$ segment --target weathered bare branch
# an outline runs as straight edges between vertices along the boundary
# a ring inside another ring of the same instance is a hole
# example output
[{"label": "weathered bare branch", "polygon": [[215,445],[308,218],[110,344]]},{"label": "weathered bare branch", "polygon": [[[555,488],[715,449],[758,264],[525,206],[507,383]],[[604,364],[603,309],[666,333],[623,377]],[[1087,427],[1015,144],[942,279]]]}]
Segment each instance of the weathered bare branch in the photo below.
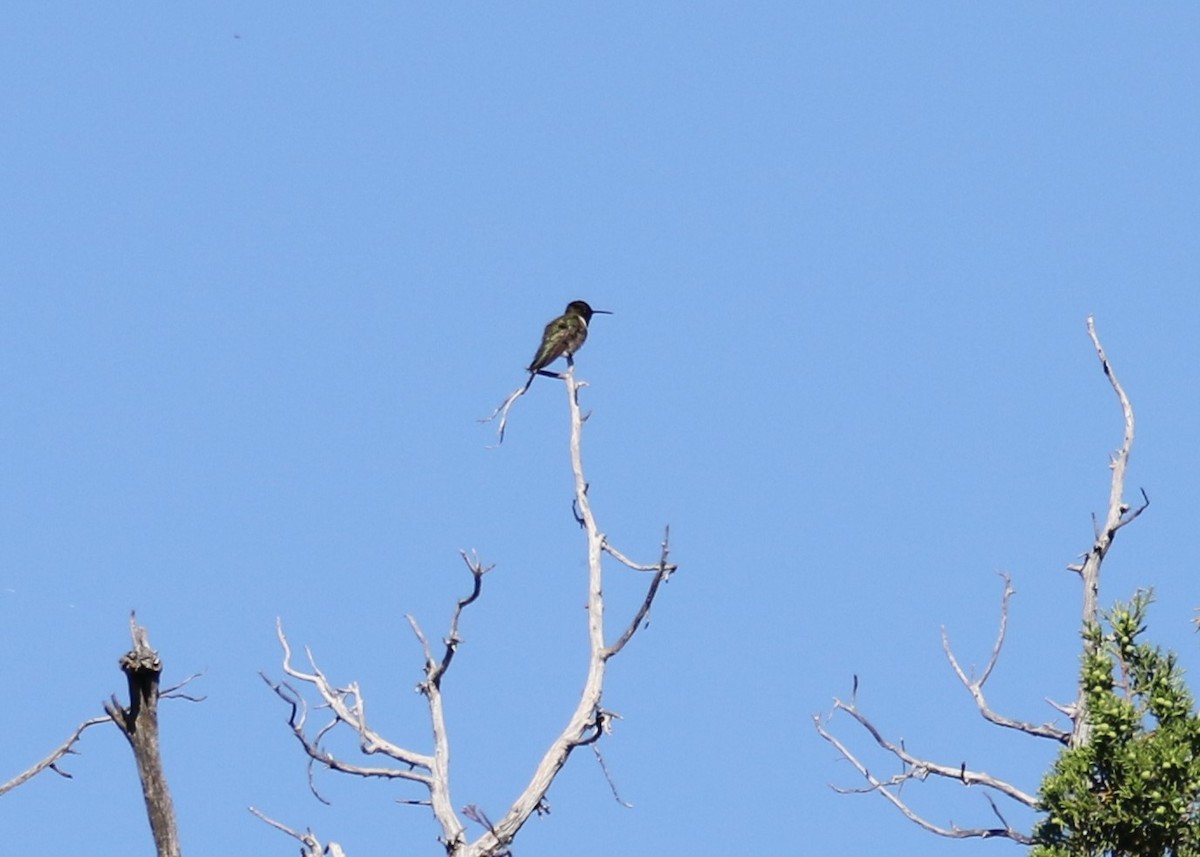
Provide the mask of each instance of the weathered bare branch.
[{"label": "weathered bare branch", "polygon": [[[482,423],[490,422],[500,417],[497,429],[497,447],[503,443],[510,409],[520,397],[527,392],[535,377],[535,373],[530,373],[529,377],[523,386],[516,389],[487,417],[478,421]],[[536,374],[552,374],[543,371]]]},{"label": "weathered bare branch", "polygon": [[[333,718],[310,738],[306,728],[307,704],[302,695],[287,683],[273,683],[264,674],[263,679],[292,709],[288,724],[310,760],[310,788],[321,801],[311,774],[311,765],[315,763],[334,771],[362,777],[401,779],[419,783],[429,790],[430,800],[415,802],[429,805],[442,828],[442,840],[449,853],[456,853],[463,843],[465,831],[453,808],[449,790],[449,741],[443,712],[440,685],[459,642],[458,627],[462,611],[479,597],[482,577],[490,568],[463,553],[463,558],[473,574],[473,592],[456,603],[444,652],[440,660],[434,658],[430,644],[414,618],[407,617],[422,647],[425,661],[425,678],[418,688],[427,698],[434,735],[434,754],[426,755],[400,746],[386,739],[367,724],[364,700],[356,682],[345,688],[334,687],[317,665],[311,651],[306,650],[312,672],[306,672],[293,666],[291,647],[283,631],[281,622],[277,623],[277,635],[284,653],[283,667],[286,674],[313,687]],[[381,754],[402,763],[404,768],[367,766],[349,762],[322,748],[322,738],[340,723],[344,724],[359,735],[359,749],[364,755]]]},{"label": "weathered bare branch", "polygon": [[[575,487],[573,508],[586,537],[588,560],[588,593],[587,600],[589,660],[585,684],[570,720],[545,753],[528,784],[502,819],[486,834],[471,846],[471,854],[488,855],[507,847],[528,818],[545,805],[545,797],[550,785],[574,749],[596,742],[605,730],[608,716],[600,707],[607,661],[624,647],[645,618],[660,584],[676,569],[667,563],[668,541],[665,536],[657,566],[638,567],[607,545],[606,536],[600,531],[591,507],[581,453],[582,428],[586,418],[581,412],[577,396],[586,383],[575,379],[573,362],[569,362],[568,370],[562,376],[566,387],[571,422],[570,451]],[[628,629],[611,648],[605,644],[602,554],[606,551],[633,569],[656,572],[648,593]]]},{"label": "weathered bare branch", "polygon": [[663,540],[661,544],[662,551],[659,562],[648,565],[634,562],[611,544],[606,538],[602,547],[603,551],[609,554],[630,569],[641,572],[661,572],[664,568],[671,573],[677,570],[677,565],[664,562],[668,554],[669,534],[669,525],[665,530]]},{"label": "weathered bare branch", "polygon": [[676,570],[676,566],[668,563],[669,549],[669,525],[665,530],[661,548],[660,560],[657,566],[646,567],[634,564],[614,550],[608,547],[605,540],[605,550],[629,567],[639,571],[648,571],[652,570],[656,572],[642,603],[622,635],[604,651],[604,658],[608,659],[620,652],[642,625],[652,606],[660,585]]},{"label": "weathered bare branch", "polygon": [[933,762],[913,755],[906,750],[902,744],[896,744],[885,739],[873,723],[854,706],[835,699],[835,710],[844,711],[856,720],[872,737],[881,748],[895,756],[910,769],[903,775],[904,779],[925,779],[929,774],[960,781],[965,785],[981,785],[993,789],[1018,802],[1030,807],[1036,806],[1037,798],[1006,782],[985,773],[967,770],[964,765],[946,765]]},{"label": "weathered bare branch", "polygon": [[994,712],[988,705],[983,689],[997,662],[1005,639],[1010,598],[1014,593],[1009,574],[1001,574],[1005,587],[1002,597],[999,626],[996,640],[986,665],[979,679],[969,679],[951,649],[945,627],[940,630],[943,649],[957,676],[973,697],[982,716],[991,723],[1035,736],[1051,739],[1066,744],[1070,738],[1070,732],[1059,729],[1050,723],[1039,725],[1012,719]]},{"label": "weathered bare branch", "polygon": [[[462,611],[477,600],[481,593],[483,576],[492,569],[495,565],[484,566],[475,552],[469,557],[465,551],[460,551],[460,555],[473,576],[473,589],[470,594],[457,601],[451,620],[449,634],[444,641],[445,649],[441,662],[435,666],[427,665],[427,680],[438,685],[442,677],[447,670],[461,640],[458,633],[459,623]],[[430,653],[426,644],[427,661]]]},{"label": "weathered bare branch", "polygon": [[[626,808],[632,809],[634,805],[621,798],[615,782],[610,773],[602,753],[596,744],[592,744],[592,750],[604,776],[609,786],[614,799],[617,803]],[[608,716],[611,717],[617,716],[610,713]]]},{"label": "weathered bare branch", "polygon": [[[483,565],[475,554],[460,553],[473,578],[472,592],[457,601],[443,649],[437,654],[415,617],[406,617],[423,651],[425,676],[417,689],[427,698],[435,748],[429,756],[388,743],[367,725],[362,697],[356,685],[338,689],[330,683],[308,652],[311,673],[293,666],[290,646],[280,623],[277,633],[284,653],[283,666],[286,676],[313,687],[332,719],[313,735],[307,730],[307,702],[290,684],[266,682],[291,708],[289,722],[311,763],[354,775],[402,778],[422,784],[429,792],[429,800],[407,800],[402,803],[429,806],[442,829],[441,841],[451,857],[499,857],[508,853],[514,837],[531,815],[547,812],[546,793],[574,748],[595,744],[617,716],[599,707],[607,661],[621,651],[645,622],[661,584],[677,569],[669,559],[669,528],[664,537],[657,565],[639,566],[608,545],[591,511],[580,451],[582,428],[586,418],[579,410],[578,394],[586,384],[575,379],[572,360],[565,374],[553,376],[566,382],[571,426],[570,447],[575,486],[573,507],[585,532],[588,559],[587,600],[589,655],[586,680],[572,717],[544,754],[529,783],[495,825],[478,807],[468,806],[462,816],[479,822],[486,830],[473,842],[468,841],[467,830],[451,804],[449,774],[450,744],[444,717],[441,685],[461,642],[459,627],[463,611],[480,597],[483,577],[492,567]],[[602,589],[602,554],[606,552],[635,571],[654,572],[646,597],[625,630],[612,646],[606,646]],[[406,770],[370,768],[342,761],[322,748],[323,735],[340,724],[357,731],[362,753],[382,753],[408,766]],[[500,418],[498,437],[502,441],[509,408],[528,388],[528,383],[508,398],[488,419]],[[312,848],[307,838],[276,824]],[[611,786],[613,781],[601,758],[601,767]]]},{"label": "weathered bare branch", "polygon": [[254,807],[247,807],[251,813],[270,826],[285,833],[298,841],[302,844],[301,857],[344,857],[344,851],[338,843],[332,841],[324,847],[310,829],[300,833],[272,818]]},{"label": "weathered bare branch", "polygon": [[431,768],[431,757],[406,749],[387,740],[367,725],[364,702],[355,683],[346,688],[335,688],[317,666],[311,652],[305,649],[313,672],[306,673],[294,667],[291,661],[291,649],[283,630],[281,622],[277,622],[277,635],[284,650],[283,668],[286,674],[315,688],[324,705],[328,707],[336,721],[343,722],[360,736],[360,751],[367,755],[382,754],[412,768]]},{"label": "weathered bare branch", "polygon": [[182,699],[186,701],[197,702],[201,702],[207,698],[203,696],[194,696],[189,694],[181,693],[182,689],[201,676],[205,673],[201,671],[189,675],[176,684],[168,688],[160,690],[159,695],[159,699]]},{"label": "weathered bare branch", "polygon": [[[1100,574],[1101,566],[1118,531],[1141,515],[1150,503],[1144,490],[1141,491],[1143,502],[1138,508],[1131,508],[1123,499],[1126,471],[1135,435],[1135,421],[1132,406],[1110,363],[1097,334],[1093,316],[1087,318],[1087,331],[1101,364],[1102,369],[1119,401],[1124,421],[1124,434],[1121,447],[1111,456],[1110,467],[1112,473],[1108,507],[1103,526],[1098,528],[1094,543],[1081,562],[1067,567],[1081,575],[1083,587],[1082,619],[1085,627],[1097,622]],[[1090,735],[1085,694],[1081,686],[1073,711],[1073,725],[1070,746],[1080,746],[1087,743]],[[1085,641],[1085,655],[1092,643]]]},{"label": "weathered bare branch", "polygon": [[1036,798],[1008,783],[985,773],[967,769],[965,763],[958,766],[941,765],[912,755],[903,746],[887,741],[873,724],[852,705],[834,699],[834,712],[844,711],[855,719],[874,739],[879,746],[901,761],[902,771],[885,780],[878,779],[844,744],[825,728],[819,715],[814,716],[813,721],[817,732],[847,760],[869,784],[869,788],[857,789],[832,788],[840,793],[857,793],[878,792],[905,816],[925,830],[948,838],[989,838],[1004,837],[1026,845],[1033,841],[1028,834],[1014,829],[1005,822],[1002,828],[961,828],[956,825],[945,827],[935,824],[914,811],[899,795],[903,784],[910,780],[924,780],[931,775],[961,782],[966,786],[977,785],[994,790],[1026,806],[1036,806]]},{"label": "weathered bare branch", "polygon": [[87,720],[78,725],[69,738],[44,758],[16,776],[7,782],[0,785],[0,796],[29,780],[43,771],[48,769],[61,776],[70,779],[73,775],[57,766],[58,761],[68,755],[75,755],[74,745],[80,740],[84,731],[93,726],[111,721],[111,717],[106,715]]},{"label": "weathered bare branch", "polygon": [[[364,754],[380,751],[371,749],[374,733],[362,726],[361,721],[347,721],[335,714],[333,720],[323,726],[310,738],[307,731],[307,700],[290,685],[282,682],[276,683],[260,673],[267,685],[282,699],[291,706],[292,712],[288,721],[294,735],[312,761],[329,769],[366,778],[401,779],[426,784],[429,777],[411,769],[366,766],[348,763],[322,748],[321,742],[325,735],[339,722],[345,722],[361,734],[366,734],[366,740],[359,747]],[[331,707],[327,701],[324,707]]]},{"label": "weathered bare branch", "polygon": [[[1012,829],[986,791],[987,798],[1003,827],[967,829],[941,827],[917,815],[898,795],[904,783],[914,779],[923,780],[931,775],[958,780],[967,785],[979,784],[1028,807],[1037,807],[1036,798],[1011,784],[982,773],[969,771],[964,763],[957,767],[938,764],[909,754],[902,742],[898,745],[886,740],[875,726],[856,708],[857,676],[850,705],[837,700],[829,718],[840,711],[852,716],[872,737],[878,746],[901,762],[901,772],[885,780],[873,775],[851,752],[826,729],[819,716],[813,720],[819,734],[828,741],[855,767],[869,785],[863,789],[841,789],[837,791],[878,791],[911,820],[930,832],[955,838],[1003,836],[1029,845],[1030,836]],[[1135,509],[1123,500],[1125,477],[1135,433],[1133,408],[1105,353],[1095,329],[1094,319],[1088,316],[1087,330],[1104,372],[1119,401],[1125,426],[1122,445],[1111,457],[1112,475],[1108,508],[1102,523],[1093,515],[1094,542],[1089,550],[1066,568],[1080,575],[1084,587],[1082,611],[1085,627],[1097,621],[1100,568],[1117,532],[1140,516],[1150,504],[1145,491],[1141,491],[1142,502]],[[1075,747],[1088,742],[1090,730],[1083,687],[1072,706],[1046,701],[1071,719],[1072,729],[1066,732],[1050,723],[1039,725],[1002,716],[991,709],[983,689],[997,664],[1006,637],[1008,610],[1013,591],[1009,575],[1002,575],[1005,585],[996,640],[980,677],[969,678],[951,648],[946,630],[942,629],[942,647],[958,678],[970,692],[982,716],[991,723],[1031,735],[1047,738]],[[1085,641],[1085,656],[1093,642]]]}]

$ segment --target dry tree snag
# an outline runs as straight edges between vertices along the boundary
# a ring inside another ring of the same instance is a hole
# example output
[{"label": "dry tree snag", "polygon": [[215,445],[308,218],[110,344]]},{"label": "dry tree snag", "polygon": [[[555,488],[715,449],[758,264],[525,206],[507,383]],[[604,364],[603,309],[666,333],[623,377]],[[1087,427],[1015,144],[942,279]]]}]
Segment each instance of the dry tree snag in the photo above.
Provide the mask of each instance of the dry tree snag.
[{"label": "dry tree snag", "polygon": [[180,849],[173,807],[162,766],[158,738],[157,704],[160,699],[179,698],[197,702],[201,699],[182,693],[181,689],[197,676],[193,675],[172,687],[160,691],[159,686],[162,664],[156,652],[149,647],[147,630],[137,624],[136,615],[131,613],[130,624],[133,648],[120,658],[120,666],[127,678],[130,697],[129,708],[122,707],[115,696],[104,704],[106,714],[82,722],[66,741],[41,760],[0,786],[0,796],[46,770],[51,770],[65,778],[73,777],[57,765],[65,756],[78,754],[74,747],[88,728],[111,721],[116,724],[133,750],[140,778],[149,821],[159,857],[178,857]]},{"label": "dry tree snag", "polygon": [[[1003,816],[992,796],[993,792],[1028,808],[1038,807],[1036,796],[994,776],[968,769],[965,763],[945,765],[911,754],[901,742],[889,741],[857,707],[858,680],[855,676],[849,703],[835,698],[833,710],[826,717],[814,716],[814,727],[864,779],[867,785],[855,789],[833,788],[842,793],[877,792],[905,816],[929,832],[952,838],[979,838],[1002,837],[1024,844],[1032,844],[1032,834],[1014,829]],[[1112,473],[1108,509],[1103,524],[1096,523],[1094,542],[1080,562],[1066,567],[1080,576],[1082,584],[1082,617],[1084,627],[1096,622],[1100,569],[1118,531],[1138,517],[1150,503],[1143,490],[1140,504],[1134,508],[1123,500],[1126,470],[1134,438],[1134,416],[1132,406],[1111,365],[1096,334],[1093,318],[1089,316],[1086,327],[1104,373],[1119,401],[1125,428],[1121,447],[1112,455],[1110,466]],[[978,678],[968,677],[951,649],[946,632],[942,630],[942,647],[956,675],[973,698],[981,716],[995,725],[1074,747],[1086,743],[1090,736],[1082,686],[1077,701],[1069,705],[1050,704],[1071,719],[1071,729],[1013,719],[995,712],[988,704],[983,688],[997,663],[1005,638],[1010,598],[1013,592],[1008,575],[1002,575],[1005,586],[1001,601],[998,636],[986,665]],[[908,780],[923,780],[932,776],[983,787],[983,793],[1000,824],[996,826],[968,828],[939,825],[914,812],[901,796],[902,787]],[[896,760],[900,771],[888,777],[877,776],[841,741],[827,729],[830,722],[840,712],[848,715],[870,735],[875,744]]]},{"label": "dry tree snag", "polygon": [[[452,613],[447,636],[435,647],[412,616],[407,617],[424,655],[424,677],[417,689],[426,698],[433,738],[432,752],[414,751],[391,741],[372,728],[367,719],[366,703],[357,683],[336,687],[319,668],[312,653],[306,649],[306,668],[293,664],[292,648],[280,624],[277,630],[283,654],[284,681],[276,682],[262,676],[275,693],[290,706],[289,725],[308,758],[310,790],[320,799],[313,780],[315,766],[365,778],[403,780],[420,785],[427,797],[404,802],[429,807],[441,829],[440,839],[450,857],[497,857],[508,853],[515,836],[531,815],[547,809],[545,798],[550,786],[574,749],[597,742],[609,729],[616,715],[600,707],[608,661],[619,654],[644,624],[662,583],[677,569],[669,561],[669,529],[665,532],[657,562],[646,565],[635,563],[612,545],[597,523],[590,504],[581,451],[584,418],[577,398],[585,383],[575,379],[573,365],[561,376],[567,391],[571,430],[570,448],[574,482],[574,506],[579,523],[585,534],[587,555],[587,613],[589,653],[584,687],[567,725],[552,740],[525,787],[495,824],[474,804],[456,811],[452,802],[449,763],[451,746],[443,709],[442,684],[460,645],[459,626],[463,611],[481,597],[483,578],[493,567],[483,565],[476,555],[461,554],[472,577],[472,591],[458,601]],[[629,570],[650,575],[646,593],[639,607],[613,638],[606,632],[602,558],[605,553]],[[383,763],[370,765],[343,759],[324,749],[324,737],[339,726],[355,734],[362,755],[384,759]],[[328,712],[318,726],[308,724],[310,704],[297,687],[307,686],[315,698],[314,708]],[[312,850],[318,842],[311,833],[300,834],[251,810]],[[472,841],[463,819],[476,822],[484,831]]]},{"label": "dry tree snag", "polygon": [[157,653],[149,646],[147,629],[137,624],[136,616],[131,613],[130,624],[133,648],[121,658],[120,665],[127,678],[130,700],[129,708],[122,708],[115,695],[105,705],[106,712],[130,743],[138,769],[148,816],[157,851],[158,857],[180,857],[180,847],[174,811],[160,755],[157,708],[160,695],[159,686],[162,664]]}]

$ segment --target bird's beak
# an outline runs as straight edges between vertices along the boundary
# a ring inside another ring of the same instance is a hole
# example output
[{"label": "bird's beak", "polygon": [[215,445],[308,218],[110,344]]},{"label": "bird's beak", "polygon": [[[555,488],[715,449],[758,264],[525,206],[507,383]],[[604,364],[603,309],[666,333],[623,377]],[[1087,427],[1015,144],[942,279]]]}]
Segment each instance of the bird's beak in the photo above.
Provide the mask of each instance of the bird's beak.
[{"label": "bird's beak", "polygon": [[612,311],[602,310],[592,310],[593,314],[613,314],[613,312]]}]

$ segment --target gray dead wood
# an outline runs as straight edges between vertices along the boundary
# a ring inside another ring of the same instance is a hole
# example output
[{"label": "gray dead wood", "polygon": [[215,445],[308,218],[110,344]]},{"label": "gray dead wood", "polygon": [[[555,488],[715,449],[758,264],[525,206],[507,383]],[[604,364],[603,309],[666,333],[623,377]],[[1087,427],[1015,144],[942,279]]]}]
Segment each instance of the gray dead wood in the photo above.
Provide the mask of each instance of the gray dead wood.
[{"label": "gray dead wood", "polygon": [[157,653],[149,646],[147,629],[137,624],[136,616],[131,614],[130,623],[133,648],[120,658],[120,666],[127,678],[130,702],[128,707],[122,707],[114,695],[105,705],[106,712],[127,739],[132,748],[140,779],[148,817],[158,857],[180,857],[181,852],[174,810],[161,759],[157,710],[162,663]]}]

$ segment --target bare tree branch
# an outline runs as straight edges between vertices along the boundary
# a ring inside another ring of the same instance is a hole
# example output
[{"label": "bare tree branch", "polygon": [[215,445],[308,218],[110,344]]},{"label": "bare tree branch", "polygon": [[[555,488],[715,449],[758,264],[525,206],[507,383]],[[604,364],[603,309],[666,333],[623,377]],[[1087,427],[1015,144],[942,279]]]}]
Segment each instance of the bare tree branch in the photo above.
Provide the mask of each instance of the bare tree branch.
[{"label": "bare tree branch", "polygon": [[168,688],[160,690],[159,695],[159,699],[182,699],[186,701],[197,702],[201,702],[207,698],[203,696],[193,696],[189,694],[181,693],[182,689],[204,674],[204,670],[189,675],[176,684]]},{"label": "bare tree branch", "polygon": [[[465,551],[460,551],[460,555],[473,576],[474,587],[471,593],[457,602],[452,617],[449,634],[444,642],[445,649],[441,662],[435,667],[429,670],[427,680],[439,685],[442,676],[447,670],[461,640],[458,634],[459,621],[463,610],[478,599],[482,590],[482,579],[495,565],[483,566],[476,552],[469,557]],[[427,661],[430,657],[428,647],[426,647]],[[415,631],[415,621],[410,619]]]},{"label": "bare tree branch", "polygon": [[[1082,619],[1085,627],[1096,623],[1101,565],[1110,548],[1118,531],[1141,515],[1150,504],[1144,489],[1141,493],[1143,502],[1138,508],[1131,508],[1123,499],[1126,470],[1134,439],[1135,424],[1132,406],[1109,361],[1096,332],[1093,316],[1087,318],[1087,330],[1103,369],[1119,401],[1124,421],[1124,435],[1121,447],[1111,458],[1110,467],[1112,474],[1108,508],[1103,528],[1098,528],[1094,543],[1080,564],[1067,567],[1081,575],[1083,586],[1083,600]],[[1090,736],[1085,693],[1081,686],[1073,711],[1073,727],[1070,744],[1074,747],[1086,744]],[[1091,644],[1085,640],[1085,656]]]},{"label": "bare tree branch", "polygon": [[1005,638],[1010,597],[1014,594],[1009,574],[1001,574],[1005,587],[1002,597],[999,627],[996,640],[988,661],[980,677],[973,680],[968,678],[951,649],[945,627],[940,630],[943,649],[957,676],[974,698],[982,716],[991,723],[1035,736],[1051,739],[1066,744],[1070,738],[1070,732],[1059,729],[1049,723],[1040,725],[1015,720],[996,713],[988,706],[983,690],[984,685],[990,676],[998,660]]},{"label": "bare tree branch", "polygon": [[[861,724],[871,735],[879,746],[901,761],[902,771],[885,780],[879,779],[840,741],[825,728],[819,715],[814,716],[813,721],[817,732],[849,761],[870,786],[865,789],[848,789],[832,787],[840,793],[878,792],[906,817],[927,831],[949,838],[987,838],[1004,837],[1025,845],[1033,843],[1030,835],[1014,829],[1005,822],[1001,828],[960,828],[955,825],[943,827],[932,822],[912,810],[899,794],[905,782],[912,780],[924,780],[931,775],[962,782],[966,786],[977,785],[994,790],[1026,806],[1036,806],[1036,798],[1008,783],[985,773],[968,770],[964,764],[957,766],[942,765],[914,756],[906,751],[903,746],[887,741],[873,724],[852,705],[835,699],[833,713],[844,711]],[[994,804],[989,799],[993,809],[999,817]]]},{"label": "bare tree branch", "polygon": [[0,796],[32,778],[43,771],[48,769],[65,778],[71,779],[73,775],[60,769],[57,765],[58,761],[67,755],[75,755],[74,745],[80,740],[84,731],[92,726],[112,721],[110,717],[106,715],[87,720],[79,724],[68,739],[43,759],[5,783],[0,784]]},{"label": "bare tree branch", "polygon": [[[492,854],[496,848],[506,848],[530,816],[542,806],[550,785],[574,749],[595,742],[604,731],[605,715],[600,706],[607,661],[623,648],[649,610],[659,586],[675,568],[667,563],[668,549],[665,537],[659,564],[642,570],[656,572],[647,596],[630,626],[610,649],[605,644],[602,554],[606,549],[606,538],[599,528],[591,507],[582,461],[581,444],[584,419],[579,406],[578,395],[587,382],[576,380],[572,363],[564,374],[571,420],[570,452],[575,483],[574,508],[586,536],[588,559],[588,616],[589,664],[583,691],[568,724],[548,748],[529,783],[494,829],[472,845],[472,854]],[[638,568],[627,560],[622,560],[631,567]],[[609,547],[609,554],[617,556]]]},{"label": "bare tree branch", "polygon": [[[307,725],[307,702],[290,684],[266,682],[291,708],[289,724],[311,763],[353,775],[398,778],[420,783],[429,791],[429,800],[408,800],[403,803],[429,806],[442,829],[441,841],[450,857],[500,857],[507,854],[514,837],[531,815],[549,812],[545,798],[550,785],[575,748],[594,744],[608,730],[615,715],[600,708],[606,663],[621,651],[645,622],[660,586],[677,568],[669,559],[669,528],[664,536],[657,564],[637,565],[608,544],[591,510],[581,456],[581,433],[586,417],[580,413],[578,393],[586,384],[575,379],[573,362],[569,360],[566,373],[552,376],[565,381],[571,424],[570,448],[575,487],[573,507],[585,532],[588,560],[587,599],[589,658],[584,687],[571,718],[543,755],[529,783],[495,825],[481,809],[469,804],[463,811],[464,818],[477,821],[485,831],[472,843],[451,802],[449,772],[450,744],[445,722],[441,685],[461,642],[459,626],[463,611],[480,597],[483,577],[490,569],[474,554],[460,553],[473,578],[472,592],[457,601],[443,649],[437,654],[414,616],[406,617],[423,651],[425,678],[416,688],[427,698],[433,735],[433,754],[427,755],[393,745],[368,726],[359,687],[334,688],[309,655],[310,673],[293,666],[290,645],[279,624],[278,635],[284,653],[283,668],[288,677],[313,687],[332,719],[310,737]],[[654,572],[647,593],[628,626],[611,646],[606,646],[601,561],[605,551],[634,571]],[[382,753],[406,765],[407,769],[369,768],[340,760],[321,746],[324,735],[341,723],[358,733],[363,754]],[[509,408],[528,388],[528,383],[505,401],[488,419],[500,417],[499,438],[502,443]],[[311,848],[316,847],[301,835],[273,822]],[[613,781],[601,758],[602,769],[611,786]]]},{"label": "bare tree branch", "polygon": [[303,844],[300,857],[344,857],[344,852],[339,844],[331,841],[327,846],[323,846],[310,829],[300,833],[272,818],[254,807],[248,807],[251,813],[272,827],[285,833]]},{"label": "bare tree branch", "polygon": [[[945,836],[1002,836],[1030,845],[1030,836],[1011,829],[989,795],[988,800],[1004,827],[967,829],[940,827],[914,813],[898,795],[903,784],[912,779],[922,780],[931,775],[984,786],[1026,806],[1036,807],[1036,799],[1015,786],[985,774],[966,770],[965,763],[957,767],[937,764],[909,754],[904,747],[887,741],[870,721],[857,710],[855,699],[858,684],[856,675],[850,705],[836,700],[830,718],[840,710],[854,718],[883,749],[900,760],[902,772],[884,780],[874,776],[844,745],[828,732],[818,716],[813,719],[818,732],[849,761],[869,784],[862,790],[836,789],[841,792],[858,791],[878,791],[911,820],[927,830]],[[1133,443],[1135,426],[1132,406],[1107,357],[1096,332],[1093,318],[1089,316],[1086,327],[1103,369],[1121,405],[1125,430],[1121,448],[1111,457],[1112,478],[1107,512],[1103,524],[1093,515],[1094,543],[1078,562],[1067,567],[1081,576],[1083,584],[1083,620],[1085,627],[1097,621],[1100,567],[1118,531],[1141,515],[1150,503],[1145,491],[1141,491],[1142,503],[1134,509],[1123,500],[1126,470]],[[958,678],[970,692],[982,716],[991,723],[1039,737],[1048,738],[1074,747],[1088,742],[1089,728],[1084,689],[1080,687],[1077,702],[1071,706],[1046,701],[1073,721],[1069,732],[1049,724],[1037,725],[999,715],[990,708],[983,689],[997,663],[1005,640],[1009,604],[1013,591],[1009,575],[1002,575],[1005,583],[997,638],[980,677],[969,678],[951,649],[946,629],[942,629],[942,647]],[[1085,656],[1092,643],[1085,641]]]},{"label": "bare tree branch", "polygon": [[677,567],[667,562],[669,554],[669,525],[665,530],[661,548],[660,560],[657,566],[643,566],[632,563],[621,554],[608,546],[605,539],[604,549],[629,567],[639,571],[656,571],[644,600],[628,626],[616,642],[605,650],[603,657],[607,660],[620,652],[641,626],[649,612],[661,584],[667,580]]},{"label": "bare tree branch", "polygon": [[[310,760],[329,769],[368,778],[401,779],[427,784],[428,777],[411,769],[401,769],[386,767],[373,767],[348,763],[322,748],[321,742],[325,735],[339,722],[344,722],[364,737],[359,749],[365,754],[379,752],[374,732],[363,725],[360,719],[355,718],[348,720],[335,714],[332,720],[321,727],[312,739],[308,736],[307,727],[308,704],[304,697],[286,682],[274,683],[264,675],[260,674],[271,689],[282,699],[291,706],[292,712],[289,718],[289,725]],[[322,707],[333,708],[332,704],[328,701],[331,695]],[[413,760],[413,767],[427,767]],[[322,802],[326,802],[314,789],[314,793]],[[335,693],[348,693],[351,691],[338,691]],[[394,754],[386,753],[394,758]]]},{"label": "bare tree branch", "polygon": [[[331,719],[310,738],[307,729],[307,703],[302,695],[287,683],[274,683],[264,675],[263,679],[273,691],[291,707],[289,726],[311,762],[331,770],[367,778],[401,779],[422,784],[429,792],[430,800],[412,802],[429,805],[442,828],[442,840],[450,854],[458,853],[465,840],[465,828],[454,811],[449,792],[449,743],[442,706],[441,684],[459,642],[458,628],[462,611],[480,596],[482,576],[491,569],[463,552],[463,558],[473,576],[473,592],[457,602],[441,659],[435,659],[429,642],[413,617],[407,617],[422,647],[425,661],[425,678],[417,688],[427,698],[434,735],[434,754],[427,755],[400,746],[386,739],[368,725],[364,701],[356,682],[345,688],[334,687],[317,666],[311,652],[306,650],[311,673],[293,666],[291,646],[278,621],[277,634],[284,653],[283,668],[287,675],[314,688],[321,700],[321,707],[330,711]],[[339,724],[343,724],[358,734],[360,751],[365,755],[381,754],[403,764],[403,768],[368,766],[349,762],[324,749],[321,739]],[[310,771],[310,788],[319,799],[324,800],[316,790]]]},{"label": "bare tree branch", "polygon": [[[482,423],[490,422],[500,417],[497,429],[497,447],[503,443],[510,409],[520,397],[527,392],[535,377],[535,373],[530,373],[529,377],[523,386],[516,389],[487,417],[478,421]],[[560,377],[545,371],[540,371],[536,374],[548,375],[552,377]]]},{"label": "bare tree branch", "polygon": [[121,658],[120,665],[127,678],[130,701],[129,708],[122,707],[114,695],[105,705],[106,712],[130,743],[138,769],[149,821],[159,857],[180,857],[180,845],[173,805],[162,764],[158,733],[157,708],[162,665],[157,653],[149,646],[147,629],[137,624],[136,615],[131,613],[130,626],[133,648]]},{"label": "bare tree branch", "polygon": [[[615,801],[625,808],[632,809],[633,805],[621,798],[615,782],[610,773],[602,753],[596,744],[592,744],[592,750],[604,776],[609,786]],[[609,718],[617,716],[609,713]]]},{"label": "bare tree branch", "polygon": [[425,671],[427,678],[417,688],[427,699],[434,738],[434,753],[430,769],[429,787],[431,808],[443,830],[442,841],[452,855],[466,839],[465,828],[455,812],[450,795],[449,769],[450,749],[448,732],[446,727],[441,689],[441,680],[458,644],[457,623],[463,607],[473,602],[478,594],[483,571],[469,563],[474,581],[474,589],[471,595],[459,601],[455,608],[443,658],[440,662],[435,662],[428,642],[414,618],[407,617],[422,646],[425,656]]}]

